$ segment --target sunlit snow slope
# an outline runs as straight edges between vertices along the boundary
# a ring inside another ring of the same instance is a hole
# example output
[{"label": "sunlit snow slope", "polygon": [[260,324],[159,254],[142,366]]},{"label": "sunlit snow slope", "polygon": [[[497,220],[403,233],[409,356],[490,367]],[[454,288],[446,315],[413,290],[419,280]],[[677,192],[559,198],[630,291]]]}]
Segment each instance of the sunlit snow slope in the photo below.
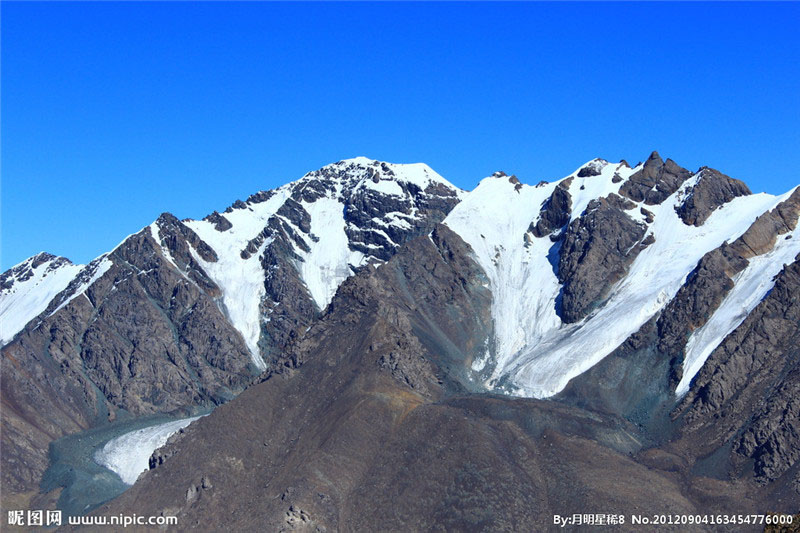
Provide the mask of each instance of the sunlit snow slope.
[{"label": "sunlit snow slope", "polygon": [[[760,214],[776,205],[781,199],[764,193],[738,197],[720,207],[699,227],[685,224],[675,211],[702,177],[700,171],[659,205],[646,205],[640,202],[626,212],[631,219],[648,226],[644,235],[656,238],[633,261],[624,278],[613,287],[601,307],[578,322],[570,324],[562,322],[557,309],[561,286],[556,274],[559,248],[548,236],[534,237],[529,230],[539,220],[541,206],[560,182],[532,186],[516,184],[503,174],[486,178],[453,209],[444,222],[473,247],[477,260],[489,277],[492,292],[496,351],[486,357],[492,372],[486,379],[488,387],[499,387],[522,396],[549,397],[561,391],[571,379],[590,368],[616,348],[672,299],[702,256],[707,252],[741,235]],[[573,206],[570,222],[581,215],[592,199],[617,194],[627,178],[640,169],[595,160],[582,167],[593,166],[600,170],[599,174],[579,178],[578,171],[567,177]],[[654,214],[651,224],[645,221],[640,206]],[[781,268],[771,263],[770,271]]]},{"label": "sunlit snow slope", "polygon": [[31,320],[44,311],[56,295],[65,289],[70,282],[84,266],[76,265],[63,258],[41,253],[13,267],[5,274],[0,285],[0,344],[6,344]]},{"label": "sunlit snow slope", "polygon": [[[262,255],[277,236],[285,236],[282,245],[289,247],[293,264],[318,310],[327,307],[339,285],[358,268],[370,262],[381,262],[402,242],[403,233],[411,230],[424,219],[422,212],[428,203],[443,192],[455,198],[462,192],[424,164],[390,164],[359,157],[332,164],[272,191],[265,191],[221,214],[230,224],[230,228],[220,231],[212,220],[186,221],[186,225],[215,250],[220,260],[211,263],[195,255],[197,261],[222,290],[224,309],[231,322],[242,334],[258,367],[265,368],[258,349],[262,320],[270,320],[263,312],[265,278],[271,265],[262,266]],[[257,243],[255,251],[243,253],[251,243]]]}]

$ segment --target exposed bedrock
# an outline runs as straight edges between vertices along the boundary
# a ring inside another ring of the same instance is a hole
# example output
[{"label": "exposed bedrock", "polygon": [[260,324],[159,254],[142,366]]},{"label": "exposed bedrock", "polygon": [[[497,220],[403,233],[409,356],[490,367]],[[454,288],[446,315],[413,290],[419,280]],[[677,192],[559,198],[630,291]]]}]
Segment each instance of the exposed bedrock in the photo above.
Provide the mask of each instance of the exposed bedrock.
[{"label": "exposed bedrock", "polygon": [[654,151],[640,170],[633,174],[620,188],[620,194],[638,202],[644,202],[649,205],[654,205],[662,203],[668,197],[678,190],[681,184],[693,174],[688,170],[681,167],[670,159],[662,160],[659,154]]},{"label": "exposed bedrock", "polygon": [[543,237],[563,227],[570,221],[572,202],[570,194],[568,191],[572,179],[570,178],[561,182],[554,190],[550,197],[544,203],[541,209],[539,218],[535,226],[534,225],[529,229],[535,237]]},{"label": "exposed bedrock", "polygon": [[613,198],[601,198],[591,201],[582,215],[571,223],[565,233],[558,263],[558,279],[563,285],[559,312],[563,321],[568,323],[577,322],[601,305],[610,288],[622,278],[637,255],[649,243],[643,242],[647,227],[635,221],[616,205]]},{"label": "exposed bedrock", "polygon": [[676,207],[676,211],[686,225],[701,226],[717,208],[737,197],[751,194],[749,188],[742,182],[729,177],[711,168],[705,167],[699,171],[698,183],[688,190],[686,198],[680,206]]}]

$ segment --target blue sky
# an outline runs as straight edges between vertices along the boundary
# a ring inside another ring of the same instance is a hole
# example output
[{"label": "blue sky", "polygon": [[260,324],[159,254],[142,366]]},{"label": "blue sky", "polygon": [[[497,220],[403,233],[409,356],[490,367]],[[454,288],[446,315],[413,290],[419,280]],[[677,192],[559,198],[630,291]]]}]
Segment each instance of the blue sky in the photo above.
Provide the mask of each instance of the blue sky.
[{"label": "blue sky", "polygon": [[395,162],[425,162],[456,184],[468,189],[496,169],[514,173],[527,183],[561,177],[595,156],[636,163],[654,149],[692,170],[706,164],[747,182],[754,191],[783,192],[800,182],[800,65],[798,61],[800,4],[696,3],[379,3],[2,3],[2,254],[0,268],[5,269],[42,249],[85,263],[165,212],[196,219],[259,190],[272,188],[330,162],[359,155]]}]

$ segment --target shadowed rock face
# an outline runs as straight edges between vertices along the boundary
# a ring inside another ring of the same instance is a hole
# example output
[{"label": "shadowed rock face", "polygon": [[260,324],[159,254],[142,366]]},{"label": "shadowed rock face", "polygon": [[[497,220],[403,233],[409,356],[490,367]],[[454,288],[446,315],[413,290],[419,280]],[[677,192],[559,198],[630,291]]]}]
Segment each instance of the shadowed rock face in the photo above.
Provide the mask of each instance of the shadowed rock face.
[{"label": "shadowed rock face", "polygon": [[447,229],[438,227],[431,238],[412,241],[384,266],[363,271],[343,284],[324,316],[292,347],[294,361],[185,430],[185,434],[157,452],[154,466],[125,494],[94,512],[104,515],[129,512],[177,514],[182,528],[294,531],[370,530],[397,531],[419,530],[538,531],[550,527],[553,513],[569,514],[597,506],[621,513],[642,512],[688,513],[761,508],[748,482],[730,483],[692,476],[687,459],[663,449],[644,449],[649,442],[640,429],[620,418],[554,402],[470,394],[469,360],[490,332],[489,300],[481,271],[469,258],[469,248]]},{"label": "shadowed rock face", "polygon": [[535,237],[542,237],[551,233],[565,226],[570,220],[572,202],[570,194],[568,191],[572,179],[567,179],[560,183],[554,190],[550,197],[546,200],[541,209],[540,215],[536,225],[531,227],[530,230]]},{"label": "shadowed rock face", "polygon": [[578,321],[600,305],[609,288],[623,277],[628,267],[647,243],[643,242],[647,227],[633,220],[608,197],[590,202],[583,215],[572,222],[565,233],[558,264],[558,277],[563,285],[560,314],[563,321],[569,323]]}]

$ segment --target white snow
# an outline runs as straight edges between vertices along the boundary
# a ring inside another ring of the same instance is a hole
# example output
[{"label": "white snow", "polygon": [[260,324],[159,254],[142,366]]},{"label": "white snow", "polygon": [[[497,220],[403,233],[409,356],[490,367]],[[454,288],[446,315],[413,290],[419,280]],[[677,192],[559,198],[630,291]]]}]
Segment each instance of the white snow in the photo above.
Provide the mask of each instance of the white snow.
[{"label": "white snow", "polygon": [[350,265],[359,266],[367,259],[362,252],[349,250],[348,238],[345,232],[345,222],[343,212],[343,203],[336,199],[323,196],[312,203],[302,202],[303,207],[311,215],[311,233],[319,239],[317,243],[309,238],[305,240],[311,252],[298,251],[305,261],[299,263],[298,270],[319,310],[325,309],[332,299],[338,286],[351,274]]},{"label": "white snow", "polygon": [[[23,329],[28,322],[43,312],[57,294],[64,290],[84,266],[67,263],[53,269],[52,260],[38,265],[33,271],[33,277],[23,282],[15,281],[11,288],[0,291],[0,345],[4,345]],[[12,270],[26,263],[32,263],[33,257],[11,268]]]},{"label": "white snow", "polygon": [[559,322],[550,295],[558,293],[558,282],[548,261],[548,250],[552,244],[549,239],[534,239],[531,248],[524,247],[524,236],[531,222],[538,215],[541,205],[550,195],[556,184],[552,183],[540,188],[524,186],[517,192],[514,185],[504,177],[491,177],[483,180],[445,219],[445,223],[471,245],[478,261],[489,278],[493,297],[493,314],[495,326],[497,366],[502,367],[509,357],[524,347],[528,341],[557,326]]},{"label": "white snow", "polygon": [[170,436],[199,418],[200,416],[165,423],[129,432],[111,440],[95,452],[94,459],[97,463],[111,470],[119,475],[123,482],[129,485],[133,485],[141,473],[149,469],[149,459],[154,451],[165,444]]},{"label": "white snow", "polygon": [[[114,263],[107,256],[101,256],[100,264],[96,267],[93,273],[89,279],[81,284],[70,296],[58,305],[58,306],[49,316],[53,315],[70,303],[73,299],[85,293],[85,292],[90,286],[104,275],[111,267]],[[93,265],[91,264],[83,268],[87,269]]]},{"label": "white snow", "polygon": [[394,180],[383,179],[376,183],[371,180],[365,180],[366,186],[369,188],[384,194],[400,196],[403,196],[403,191],[400,185]]},{"label": "white snow", "polygon": [[[655,235],[656,241],[641,252],[632,264],[626,277],[612,289],[606,305],[577,324],[563,324],[556,313],[555,302],[561,288],[547,257],[553,245],[547,237],[533,239],[528,249],[524,245],[525,233],[530,223],[536,221],[540,207],[558,182],[538,187],[523,186],[518,192],[506,178],[487,178],[450,213],[444,222],[472,246],[478,262],[487,273],[493,295],[492,309],[495,329],[495,368],[486,386],[494,386],[502,379],[510,384],[511,392],[522,396],[549,397],[561,391],[572,378],[587,370],[617,347],[671,300],[699,259],[710,250],[741,235],[757,216],[778,202],[774,196],[760,194],[738,198],[719,209],[700,228],[684,225],[673,208],[700,177],[695,176],[659,206],[645,206],[656,215],[648,231]],[[581,213],[591,199],[617,192],[624,181],[614,184],[611,179],[616,171],[625,179],[637,169],[607,164],[598,177],[574,178],[569,189],[573,199],[573,220]]]},{"label": "white snow", "polygon": [[[400,164],[376,161],[365,157],[356,157],[339,162],[328,166],[340,166],[351,169],[360,174],[365,167],[372,167],[378,170],[384,165],[394,173],[393,179],[415,184],[423,190],[430,184],[440,183],[457,190],[452,184],[424,163]],[[369,187],[377,185],[370,181]]]},{"label": "white snow", "polygon": [[712,353],[730,333],[734,331],[774,286],[774,279],[786,264],[792,263],[800,252],[800,223],[792,233],[778,236],[775,247],[765,254],[751,258],[747,267],[733,278],[734,286],[708,321],[702,326],[694,331],[687,342],[683,376],[676,389],[676,394],[679,398],[688,392],[692,380]]},{"label": "white snow", "polygon": [[224,311],[233,326],[241,333],[250,352],[254,364],[262,371],[267,367],[260,354],[258,343],[260,335],[260,319],[259,307],[265,293],[264,284],[264,272],[259,260],[265,246],[271,242],[270,238],[265,239],[258,251],[245,260],[241,258],[241,251],[245,249],[249,241],[254,238],[264,229],[269,219],[286,200],[290,193],[289,187],[285,186],[277,190],[275,195],[265,202],[253,204],[247,209],[237,209],[222,215],[232,223],[231,229],[224,232],[217,231],[212,223],[205,221],[187,221],[186,224],[217,253],[218,262],[207,262],[192,249],[193,256],[207,274],[221,288]]}]

